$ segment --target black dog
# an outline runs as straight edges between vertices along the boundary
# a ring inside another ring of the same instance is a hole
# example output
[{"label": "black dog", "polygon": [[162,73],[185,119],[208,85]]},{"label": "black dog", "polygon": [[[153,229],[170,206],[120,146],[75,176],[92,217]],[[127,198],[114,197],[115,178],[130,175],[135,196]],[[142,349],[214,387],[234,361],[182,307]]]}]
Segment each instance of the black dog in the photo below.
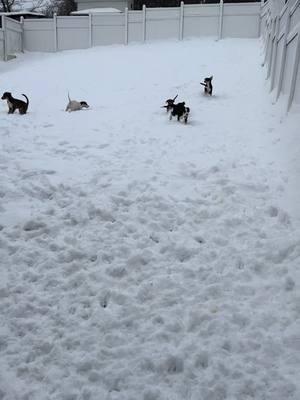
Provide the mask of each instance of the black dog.
[{"label": "black dog", "polygon": [[166,108],[167,113],[168,112],[172,109],[172,105],[173,106],[175,101],[178,96],[178,94],[172,99],[167,99],[165,103],[167,104],[161,107],[164,108]]},{"label": "black dog", "polygon": [[212,95],[213,89],[212,83],[211,82],[213,78],[213,76],[212,76],[208,78],[206,78],[204,79],[204,83],[201,82],[200,84],[204,86],[204,90],[205,94],[207,94]]},{"label": "black dog", "polygon": [[20,114],[26,114],[28,108],[29,102],[29,100],[25,94],[22,94],[26,99],[27,102],[17,99],[14,98],[10,92],[4,92],[1,98],[3,100],[7,100],[8,107],[9,109],[8,114],[12,114],[14,113],[16,109],[18,109]]},{"label": "black dog", "polygon": [[173,115],[174,117],[177,116],[177,120],[180,121],[181,117],[182,119],[183,117],[184,123],[187,123],[188,118],[190,110],[190,108],[185,106],[185,102],[180,102],[182,103],[174,104],[172,106],[171,111],[169,119],[172,120]]}]

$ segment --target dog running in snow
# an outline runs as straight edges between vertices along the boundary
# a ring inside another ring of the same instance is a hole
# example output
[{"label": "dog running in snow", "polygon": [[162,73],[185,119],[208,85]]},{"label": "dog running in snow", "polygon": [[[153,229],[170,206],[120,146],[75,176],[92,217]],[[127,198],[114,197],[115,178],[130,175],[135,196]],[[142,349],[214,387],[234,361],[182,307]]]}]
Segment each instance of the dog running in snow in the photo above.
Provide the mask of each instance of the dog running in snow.
[{"label": "dog running in snow", "polygon": [[204,86],[204,93],[207,94],[212,95],[213,89],[212,82],[211,82],[213,78],[213,76],[209,77],[208,77],[204,79],[204,84],[203,82],[199,83]]},{"label": "dog running in snow", "polygon": [[16,109],[18,109],[20,114],[22,115],[26,114],[29,104],[29,100],[27,96],[25,94],[21,94],[26,98],[26,102],[22,101],[24,100],[17,99],[12,96],[11,92],[4,92],[1,98],[2,100],[6,100],[8,105],[8,114],[12,114],[14,113]]},{"label": "dog running in snow", "polygon": [[185,124],[186,122],[187,124],[188,117],[190,112],[190,108],[185,106],[185,102],[180,102],[182,103],[174,104],[172,105],[169,119],[172,120],[172,116],[173,117],[177,116],[177,120],[180,121],[180,119],[183,119]]},{"label": "dog running in snow", "polygon": [[172,109],[172,105],[173,106],[175,101],[178,96],[178,94],[172,99],[168,99],[164,102],[167,103],[163,106],[162,107],[162,108],[166,108],[167,113],[168,112]]},{"label": "dog running in snow", "polygon": [[76,111],[80,110],[84,108],[89,108],[89,106],[86,101],[81,101],[71,100],[68,92],[68,98],[69,102],[68,103],[65,111],[70,111],[68,112]]}]

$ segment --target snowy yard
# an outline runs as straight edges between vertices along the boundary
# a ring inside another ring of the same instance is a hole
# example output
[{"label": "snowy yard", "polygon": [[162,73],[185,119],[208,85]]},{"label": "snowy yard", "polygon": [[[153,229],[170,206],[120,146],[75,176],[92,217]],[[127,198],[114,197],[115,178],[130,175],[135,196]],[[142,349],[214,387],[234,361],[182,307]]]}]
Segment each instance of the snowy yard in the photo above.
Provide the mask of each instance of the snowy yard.
[{"label": "snowy yard", "polygon": [[[205,39],[151,43],[143,45],[114,46],[52,54],[26,54],[9,63],[0,63],[1,91],[10,91],[18,97],[24,92],[30,99],[28,115],[7,115],[7,103],[0,102],[0,261],[0,400],[300,400],[300,215],[298,178],[300,174],[299,115],[294,110],[287,118],[279,104],[272,105],[261,63],[261,46],[258,40],[229,39],[218,42]],[[190,121],[187,125],[169,119],[161,104],[178,93],[178,101],[184,101],[191,108]],[[68,90],[72,98],[88,101],[90,109],[72,113],[64,113]],[[214,94],[211,98],[203,96],[202,79],[213,74]]]}]

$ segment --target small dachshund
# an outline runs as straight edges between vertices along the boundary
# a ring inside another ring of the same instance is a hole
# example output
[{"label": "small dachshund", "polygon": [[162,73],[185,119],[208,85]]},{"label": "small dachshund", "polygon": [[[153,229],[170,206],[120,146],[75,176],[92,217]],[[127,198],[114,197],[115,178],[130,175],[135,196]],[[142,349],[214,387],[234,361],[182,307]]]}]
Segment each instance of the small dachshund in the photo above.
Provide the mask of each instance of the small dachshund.
[{"label": "small dachshund", "polygon": [[21,94],[26,98],[26,102],[23,102],[25,101],[19,99],[15,99],[10,92],[4,92],[1,98],[3,100],[7,100],[8,108],[9,108],[8,113],[9,114],[13,114],[17,108],[19,111],[19,113],[23,115],[26,114],[29,104],[29,100],[27,96],[25,94]]},{"label": "small dachshund", "polygon": [[213,78],[213,76],[209,77],[208,77],[204,79],[204,83],[201,82],[200,84],[204,86],[204,93],[207,94],[212,95],[213,89],[212,83],[211,82]]}]

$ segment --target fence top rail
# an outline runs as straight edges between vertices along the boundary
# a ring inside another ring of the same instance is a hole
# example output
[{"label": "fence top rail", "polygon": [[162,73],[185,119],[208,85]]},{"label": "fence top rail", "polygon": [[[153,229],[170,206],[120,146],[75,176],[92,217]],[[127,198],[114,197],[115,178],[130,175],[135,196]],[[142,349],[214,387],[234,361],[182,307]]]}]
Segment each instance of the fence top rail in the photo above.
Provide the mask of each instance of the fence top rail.
[{"label": "fence top rail", "polygon": [[1,16],[3,17],[8,21],[11,23],[13,23],[17,25],[22,25],[22,24],[21,22],[7,16],[3,15]]}]

